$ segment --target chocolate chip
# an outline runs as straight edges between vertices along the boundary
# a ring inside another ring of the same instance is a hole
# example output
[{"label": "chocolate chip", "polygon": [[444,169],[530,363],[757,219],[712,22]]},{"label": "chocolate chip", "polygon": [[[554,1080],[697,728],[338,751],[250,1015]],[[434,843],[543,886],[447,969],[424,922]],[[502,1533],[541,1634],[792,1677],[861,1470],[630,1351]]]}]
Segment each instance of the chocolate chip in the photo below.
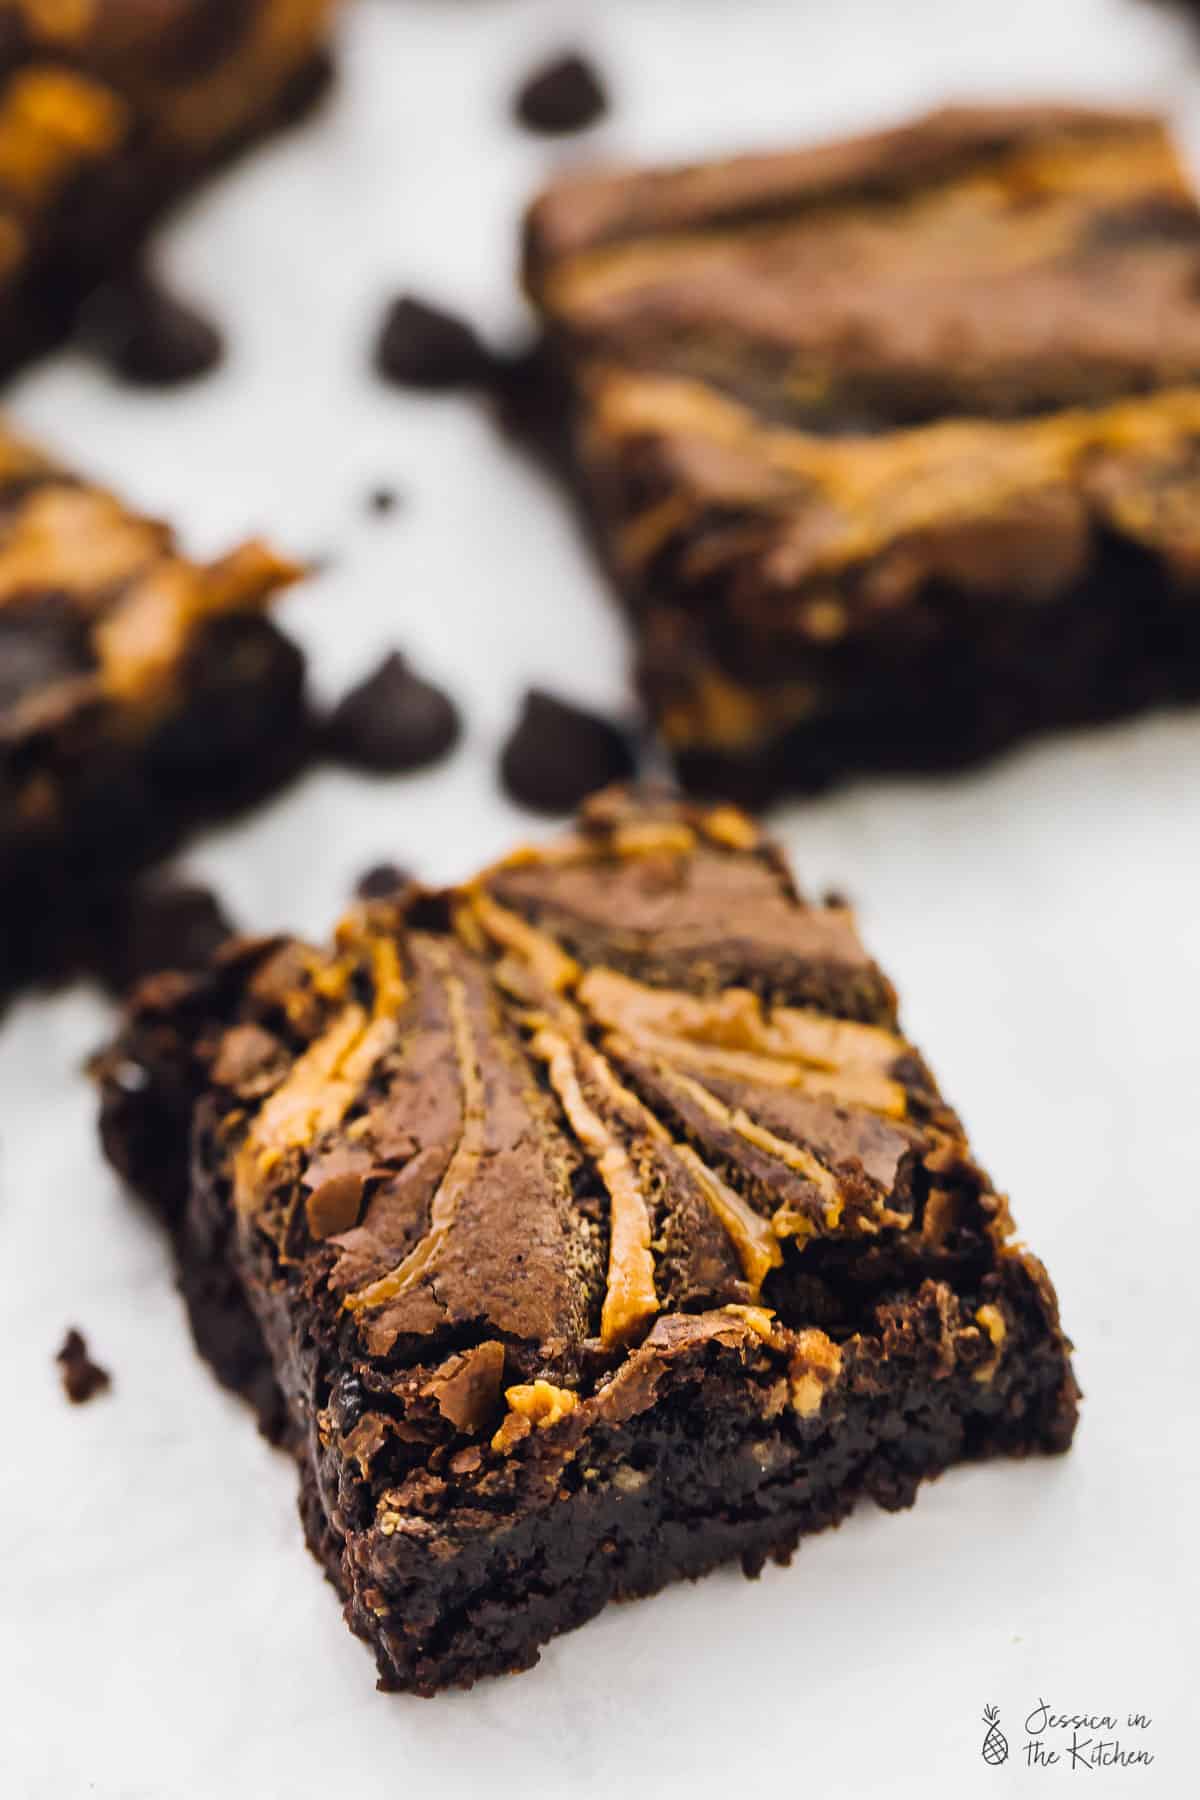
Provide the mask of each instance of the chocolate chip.
[{"label": "chocolate chip", "polygon": [[137,885],[112,901],[97,931],[97,962],[105,980],[120,992],[159,970],[195,971],[205,967],[214,951],[232,935],[235,928],[212,889],[203,884],[161,880]]},{"label": "chocolate chip", "polygon": [[591,64],[579,53],[566,53],[543,65],[529,77],[519,90],[514,102],[514,115],[527,129],[543,135],[562,135],[587,129],[608,111],[607,94],[599,76]]},{"label": "chocolate chip", "polygon": [[488,381],[492,359],[470,326],[455,315],[430,305],[411,295],[402,295],[388,306],[373,355],[377,372],[395,385],[433,391],[476,385]]},{"label": "chocolate chip", "polygon": [[564,701],[540,689],[530,689],[525,696],[520,717],[503,750],[499,767],[503,786],[515,801],[541,813],[556,814],[570,812],[592,791],[633,775],[636,760],[626,735],[611,721]]},{"label": "chocolate chip", "polygon": [[412,879],[408,872],[396,864],[385,862],[370,867],[359,877],[354,890],[357,897],[364,900],[382,900],[392,898],[403,890]]},{"label": "chocolate chip", "polygon": [[220,363],[224,352],[222,335],[210,320],[169,293],[159,282],[142,271],[103,286],[88,304],[81,321],[80,338],[102,358],[111,372],[127,382],[138,386],[164,387],[182,384],[208,373]]},{"label": "chocolate chip", "polygon": [[399,773],[428,766],[447,754],[457,741],[462,727],[456,705],[444,691],[419,677],[400,653],[394,651],[362,682],[347,693],[336,708],[329,723],[328,736],[332,753],[354,766],[386,773]]},{"label": "chocolate chip", "polygon": [[330,1397],[330,1410],[338,1430],[344,1434],[350,1431],[359,1420],[366,1407],[366,1396],[361,1383],[356,1376],[347,1374],[341,1376],[335,1384]]},{"label": "chocolate chip", "polygon": [[107,1370],[91,1360],[85,1338],[76,1328],[70,1328],[57,1355],[64,1390],[72,1404],[83,1404],[111,1386],[111,1377]]}]

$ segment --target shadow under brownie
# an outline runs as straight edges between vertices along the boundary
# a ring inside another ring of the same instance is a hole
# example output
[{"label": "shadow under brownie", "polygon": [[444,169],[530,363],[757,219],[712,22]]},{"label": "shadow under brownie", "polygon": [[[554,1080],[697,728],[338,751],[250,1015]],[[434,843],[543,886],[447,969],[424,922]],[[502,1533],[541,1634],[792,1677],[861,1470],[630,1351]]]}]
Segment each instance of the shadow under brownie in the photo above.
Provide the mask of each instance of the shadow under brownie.
[{"label": "shadow under brownie", "polygon": [[569,473],[634,622],[643,699],[687,782],[755,800],[861,769],[960,766],[1031,732],[1200,696],[1200,613],[1195,519],[1200,515],[1200,210],[1163,124],[1150,116],[1065,107],[950,108],[905,127],[825,146],[686,168],[566,175],[533,205],[526,226],[526,282],[543,322]]},{"label": "shadow under brownie", "polygon": [[170,1224],[198,1346],[298,1459],[306,1536],[378,1662],[381,1685],[424,1693],[533,1664],[541,1644],[604,1606],[737,1557],[750,1574],[870,1496],[889,1509],[910,1504],[921,1481],[960,1459],[1067,1448],[1079,1398],[1047,1273],[1024,1246],[921,1057],[900,1033],[893,988],[862,947],[846,908],[805,903],[779,854],[743,814],[611,791],[591,801],[566,839],[512,856],[460,889],[433,894],[412,885],[350,911],[327,949],[283,937],[229,941],[202,974],[158,976],[141,986],[100,1066],[103,1142],[112,1161]]},{"label": "shadow under brownie", "polygon": [[301,654],[265,616],[275,597],[303,571],[254,540],[210,565],[186,559],[166,525],[132,513],[113,495],[85,482],[0,427],[0,992],[68,967],[133,871],[172,847],[189,826],[245,806],[292,773],[309,749]]}]

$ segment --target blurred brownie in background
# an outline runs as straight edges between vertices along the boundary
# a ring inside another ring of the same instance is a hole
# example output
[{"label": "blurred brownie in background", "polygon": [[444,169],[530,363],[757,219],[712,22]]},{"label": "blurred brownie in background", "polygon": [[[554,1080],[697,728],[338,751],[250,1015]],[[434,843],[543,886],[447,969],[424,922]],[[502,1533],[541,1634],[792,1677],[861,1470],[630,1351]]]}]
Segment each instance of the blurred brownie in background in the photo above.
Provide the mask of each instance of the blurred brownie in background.
[{"label": "blurred brownie in background", "polygon": [[903,128],[811,149],[660,171],[566,175],[534,204],[527,223],[526,274],[560,383],[573,479],[636,625],[642,694],[686,780],[750,799],[819,783],[855,768],[957,766],[1043,727],[1097,720],[1200,694],[1200,214],[1166,129],[1155,117],[1070,107],[948,108]]},{"label": "blurred brownie in background", "polygon": [[66,472],[0,427],[0,996],[18,983],[55,970],[111,907],[112,897],[137,867],[174,844],[188,824],[229,811],[263,792],[295,767],[306,745],[302,657],[264,615],[275,595],[302,572],[261,543],[248,541],[217,562],[202,565],[182,555],[168,527],[130,512],[112,495]]},{"label": "blurred brownie in background", "polygon": [[246,141],[292,117],[316,91],[328,66],[326,42],[335,0],[62,0],[14,0],[0,6],[0,373],[65,333],[89,289],[128,259],[157,213],[218,160]]}]

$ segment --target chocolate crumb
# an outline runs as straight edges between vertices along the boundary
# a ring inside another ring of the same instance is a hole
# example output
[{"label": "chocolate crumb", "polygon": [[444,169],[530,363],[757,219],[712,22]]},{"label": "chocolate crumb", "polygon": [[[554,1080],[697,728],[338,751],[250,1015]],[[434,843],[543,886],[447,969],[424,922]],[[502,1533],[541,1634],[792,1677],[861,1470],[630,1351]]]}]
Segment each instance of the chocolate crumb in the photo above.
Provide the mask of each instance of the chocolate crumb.
[{"label": "chocolate crumb", "polygon": [[199,378],[216,368],[224,357],[224,343],[220,331],[208,318],[170,293],[160,282],[142,270],[101,286],[84,311],[79,334],[82,342],[100,356],[112,373],[133,386],[170,387]]},{"label": "chocolate crumb", "polygon": [[366,679],[349,691],[338,704],[328,724],[328,742],[333,755],[353,766],[384,773],[398,773],[419,769],[438,761],[454,747],[461,733],[460,715],[452,699],[441,689],[419,677],[401,654],[393,651]]},{"label": "chocolate crumb", "polygon": [[364,1181],[361,1173],[348,1170],[330,1177],[308,1195],[305,1209],[309,1230],[314,1240],[319,1241],[350,1229],[358,1222],[364,1196]]},{"label": "chocolate crumb", "polygon": [[56,1356],[64,1389],[71,1404],[83,1404],[111,1387],[111,1375],[90,1358],[85,1338],[76,1327],[68,1330],[62,1345]]},{"label": "chocolate crumb", "polygon": [[587,129],[607,113],[608,101],[604,86],[593,65],[577,52],[568,52],[543,65],[528,78],[517,93],[513,108],[515,118],[528,129],[542,135],[563,135]]},{"label": "chocolate crumb", "polygon": [[489,382],[492,358],[471,327],[455,315],[428,304],[411,295],[402,295],[389,304],[376,343],[373,362],[378,373],[392,384],[429,391],[438,391],[483,384]]},{"label": "chocolate crumb", "polygon": [[500,776],[506,792],[520,804],[548,815],[569,812],[594,790],[634,775],[636,759],[626,734],[613,722],[558,698],[542,689],[530,689],[525,696],[520,716],[505,745],[500,759]]},{"label": "chocolate crumb", "polygon": [[354,892],[357,898],[364,900],[379,900],[390,899],[402,891],[412,880],[411,874],[400,866],[389,862],[383,862],[366,869],[356,883]]},{"label": "chocolate crumb", "polygon": [[504,1345],[497,1340],[487,1340],[467,1352],[454,1355],[440,1365],[421,1390],[423,1396],[433,1399],[443,1417],[459,1431],[469,1432],[481,1431],[492,1421],[499,1405],[505,1364]]}]

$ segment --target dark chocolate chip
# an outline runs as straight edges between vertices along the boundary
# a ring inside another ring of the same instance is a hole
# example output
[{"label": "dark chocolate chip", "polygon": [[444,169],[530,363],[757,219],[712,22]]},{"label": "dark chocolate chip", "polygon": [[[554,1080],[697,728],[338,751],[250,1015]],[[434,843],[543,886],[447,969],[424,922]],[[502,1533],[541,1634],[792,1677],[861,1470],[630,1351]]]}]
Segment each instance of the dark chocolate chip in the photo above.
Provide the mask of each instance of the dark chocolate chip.
[{"label": "dark chocolate chip", "polygon": [[464,321],[411,295],[402,295],[388,306],[373,355],[377,372],[396,385],[432,391],[445,390],[488,382],[492,359],[470,326]]},{"label": "dark chocolate chip", "polygon": [[80,326],[80,338],[102,358],[113,374],[136,386],[162,387],[179,385],[208,373],[220,363],[224,352],[222,334],[210,320],[169,293],[158,281],[143,272],[107,284],[98,291],[86,308]]},{"label": "dark chocolate chip", "polygon": [[117,990],[125,990],[147,976],[166,969],[191,972],[206,966],[213,952],[233,934],[234,927],[213,891],[203,884],[159,881],[136,886],[114,901],[98,935],[97,961],[105,979]]},{"label": "dark chocolate chip", "polygon": [[402,868],[394,863],[384,862],[368,868],[359,878],[355,886],[355,895],[362,900],[376,900],[389,899],[400,893],[411,882],[411,876]]},{"label": "dark chocolate chip", "polygon": [[419,677],[400,653],[394,651],[361,683],[349,691],[337,706],[329,722],[328,739],[332,754],[354,766],[385,773],[399,773],[428,766],[447,754],[457,742],[461,728],[459,713],[452,699],[442,690]]},{"label": "dark chocolate chip", "polygon": [[530,689],[525,696],[520,717],[504,747],[500,763],[501,782],[510,796],[522,805],[547,814],[566,813],[576,807],[590,792],[633,775],[636,761],[627,736],[612,721],[563,701],[541,689]]},{"label": "dark chocolate chip", "polygon": [[83,1404],[111,1386],[111,1377],[107,1370],[91,1360],[85,1338],[76,1328],[70,1328],[56,1356],[64,1389],[72,1404]]},{"label": "dark chocolate chip", "polygon": [[550,346],[541,338],[508,353],[495,355],[489,394],[495,423],[504,437],[518,450],[532,458],[556,477],[570,452],[567,422],[570,416],[569,397],[561,369],[556,365]]},{"label": "dark chocolate chip", "polygon": [[608,109],[607,94],[600,78],[592,65],[579,53],[564,54],[545,64],[532,74],[521,87],[514,101],[514,117],[528,129],[542,135],[561,135],[584,130],[605,115]]},{"label": "dark chocolate chip", "polygon": [[330,1410],[337,1428],[343,1435],[351,1430],[361,1417],[366,1407],[366,1396],[360,1380],[353,1374],[342,1374],[335,1383],[330,1399]]}]

